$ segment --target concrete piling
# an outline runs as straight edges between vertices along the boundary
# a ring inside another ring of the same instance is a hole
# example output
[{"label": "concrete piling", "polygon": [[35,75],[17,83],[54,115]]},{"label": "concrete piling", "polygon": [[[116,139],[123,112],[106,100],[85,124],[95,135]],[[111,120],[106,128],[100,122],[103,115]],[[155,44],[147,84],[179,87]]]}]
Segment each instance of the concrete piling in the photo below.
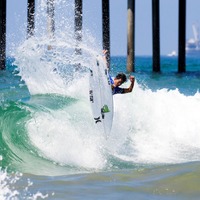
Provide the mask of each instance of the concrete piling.
[{"label": "concrete piling", "polygon": [[178,34],[179,38],[178,49],[178,71],[179,73],[184,72],[186,71],[185,60],[186,54],[185,56],[186,51],[185,49],[186,43],[185,38],[186,40],[186,0],[179,0],[179,25]]},{"label": "concrete piling", "polygon": [[128,34],[127,37],[127,71],[130,72],[134,72],[135,70],[135,0],[128,0],[128,21],[127,25],[128,23],[127,29],[128,27],[127,34]]},{"label": "concrete piling", "polygon": [[35,0],[28,0],[27,11],[27,38],[29,38],[34,35],[35,21]]},{"label": "concrete piling", "polygon": [[159,4],[159,0],[152,0],[152,33],[152,38],[153,46],[152,44],[153,50],[152,48],[153,54],[153,72],[160,72],[160,17],[159,15],[160,11]]},{"label": "concrete piling", "polygon": [[0,3],[0,69],[3,70],[6,68],[6,0],[1,0]]},{"label": "concrete piling", "polygon": [[81,55],[82,51],[80,45],[80,44],[82,40],[82,0],[75,0],[75,35],[76,45],[75,52],[77,55]]},{"label": "concrete piling", "polygon": [[106,57],[108,65],[109,68],[110,66],[110,19],[109,14],[110,16],[109,5],[109,0],[102,0],[102,31],[103,37],[102,35],[103,41],[103,49],[107,50],[107,54]]}]

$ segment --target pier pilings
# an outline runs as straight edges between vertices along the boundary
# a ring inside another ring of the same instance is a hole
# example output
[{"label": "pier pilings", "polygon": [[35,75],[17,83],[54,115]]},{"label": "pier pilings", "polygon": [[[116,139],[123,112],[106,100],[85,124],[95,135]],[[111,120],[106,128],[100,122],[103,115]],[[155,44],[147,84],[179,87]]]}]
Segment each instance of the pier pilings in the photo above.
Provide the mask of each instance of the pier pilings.
[{"label": "pier pilings", "polygon": [[152,32],[152,40],[153,46],[152,44],[153,50],[152,48],[153,54],[153,72],[160,72],[160,10],[159,6],[160,6],[159,0],[152,0]]},{"label": "pier pilings", "polygon": [[135,0],[128,0],[128,10],[127,29],[127,71],[130,72],[134,72],[135,70]]},{"label": "pier pilings", "polygon": [[110,64],[110,11],[109,0],[102,0],[102,31],[103,45],[103,49],[107,50],[107,55],[106,55],[108,66],[109,68]]},{"label": "pier pilings", "polygon": [[0,69],[3,70],[6,68],[6,0],[0,0]]},{"label": "pier pilings", "polygon": [[74,30],[75,28],[75,34],[76,46],[75,51],[76,55],[81,55],[82,51],[80,45],[81,40],[82,42],[82,0],[75,0],[75,25]]},{"label": "pier pilings", "polygon": [[[152,0],[152,72],[160,72],[160,0]],[[136,9],[135,4],[135,0],[127,0],[128,9],[127,10],[127,71],[131,72],[135,72],[135,11]],[[178,72],[185,72],[186,70],[186,9],[186,0],[179,0],[178,27]],[[109,0],[102,0],[102,37],[103,49],[108,50],[107,55],[108,65],[110,65],[110,4]],[[7,0],[0,0],[0,70],[6,68],[6,8]],[[75,6],[75,19],[74,26],[75,34],[76,46],[75,50],[76,54],[81,54],[81,49],[80,44],[82,40],[82,28],[83,14],[82,12],[83,0],[74,0]],[[54,38],[55,28],[55,0],[46,0],[47,4],[47,28],[48,36],[50,41]],[[34,35],[35,23],[35,0],[27,0],[27,38],[28,38]],[[47,49],[51,49],[51,44],[49,44]]]},{"label": "pier pilings", "polygon": [[53,39],[54,38],[55,28],[55,0],[47,0],[47,30],[49,38],[49,39]]},{"label": "pier pilings", "polygon": [[28,0],[27,11],[27,38],[29,38],[34,35],[35,23],[35,0]]},{"label": "pier pilings", "polygon": [[179,20],[178,39],[179,37],[178,44],[178,71],[179,73],[184,72],[186,71],[185,56],[185,52],[186,41],[185,43],[186,37],[186,0],[179,0]]}]

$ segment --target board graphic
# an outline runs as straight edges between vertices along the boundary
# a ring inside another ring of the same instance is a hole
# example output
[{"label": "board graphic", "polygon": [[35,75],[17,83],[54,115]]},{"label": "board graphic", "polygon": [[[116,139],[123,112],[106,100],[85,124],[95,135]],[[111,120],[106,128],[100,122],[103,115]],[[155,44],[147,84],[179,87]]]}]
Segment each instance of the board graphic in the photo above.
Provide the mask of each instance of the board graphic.
[{"label": "board graphic", "polygon": [[90,69],[90,81],[89,97],[91,104],[93,114],[94,122],[99,130],[104,132],[105,136],[108,137],[110,133],[112,125],[113,115],[113,99],[110,80],[107,67],[105,63],[97,58],[95,63],[94,64]]}]

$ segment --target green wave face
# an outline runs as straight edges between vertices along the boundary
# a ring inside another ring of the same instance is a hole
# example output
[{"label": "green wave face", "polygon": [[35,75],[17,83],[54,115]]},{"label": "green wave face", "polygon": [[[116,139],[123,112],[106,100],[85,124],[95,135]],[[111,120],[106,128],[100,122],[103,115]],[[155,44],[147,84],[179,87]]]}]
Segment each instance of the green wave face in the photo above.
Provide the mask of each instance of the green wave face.
[{"label": "green wave face", "polygon": [[23,108],[23,104],[22,103],[18,103],[10,102],[11,103],[6,103],[1,108],[0,113],[1,127],[0,127],[2,139],[1,142],[1,148],[3,152],[3,158],[2,163],[3,167],[15,168],[16,163],[23,163],[23,156],[20,155],[22,155],[29,149],[28,145],[29,143],[25,128],[25,124],[26,122],[30,117],[30,111],[27,110]]},{"label": "green wave face", "polygon": [[64,166],[44,156],[42,152],[31,140],[29,131],[27,127],[28,123],[32,120],[34,120],[35,116],[40,113],[45,113],[51,115],[55,112],[69,106],[75,104],[78,100],[71,98],[67,98],[62,96],[52,95],[36,95],[31,98],[28,102],[4,102],[0,108],[0,132],[2,140],[0,140],[0,144],[1,154],[2,158],[1,163],[2,168],[7,168],[8,171],[19,171],[27,173],[38,174],[49,174],[66,173],[66,171],[70,171],[71,166]]}]

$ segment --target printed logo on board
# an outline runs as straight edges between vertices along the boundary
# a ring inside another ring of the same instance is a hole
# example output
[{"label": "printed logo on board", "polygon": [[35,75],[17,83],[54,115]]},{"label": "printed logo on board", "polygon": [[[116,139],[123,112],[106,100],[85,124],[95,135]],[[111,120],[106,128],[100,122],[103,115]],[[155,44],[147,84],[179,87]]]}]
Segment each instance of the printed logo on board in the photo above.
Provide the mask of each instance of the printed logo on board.
[{"label": "printed logo on board", "polygon": [[110,111],[107,105],[105,105],[101,108],[101,112],[104,113],[110,112]]},{"label": "printed logo on board", "polygon": [[107,68],[106,70],[105,68],[105,74],[107,77],[108,72]]},{"label": "printed logo on board", "polygon": [[90,101],[93,103],[94,103],[93,92],[93,90],[89,90]]},{"label": "printed logo on board", "polygon": [[99,66],[99,61],[97,59],[97,66]]},{"label": "printed logo on board", "polygon": [[101,122],[100,117],[100,116],[96,118],[94,118],[95,122],[96,123]]},{"label": "printed logo on board", "polygon": [[92,78],[93,74],[93,70],[90,69],[90,75]]},{"label": "printed logo on board", "polygon": [[111,112],[110,111],[107,105],[104,105],[101,109],[102,120],[103,119],[105,118],[105,113]]},{"label": "printed logo on board", "polygon": [[111,85],[111,82],[109,77],[107,76],[108,85]]}]

